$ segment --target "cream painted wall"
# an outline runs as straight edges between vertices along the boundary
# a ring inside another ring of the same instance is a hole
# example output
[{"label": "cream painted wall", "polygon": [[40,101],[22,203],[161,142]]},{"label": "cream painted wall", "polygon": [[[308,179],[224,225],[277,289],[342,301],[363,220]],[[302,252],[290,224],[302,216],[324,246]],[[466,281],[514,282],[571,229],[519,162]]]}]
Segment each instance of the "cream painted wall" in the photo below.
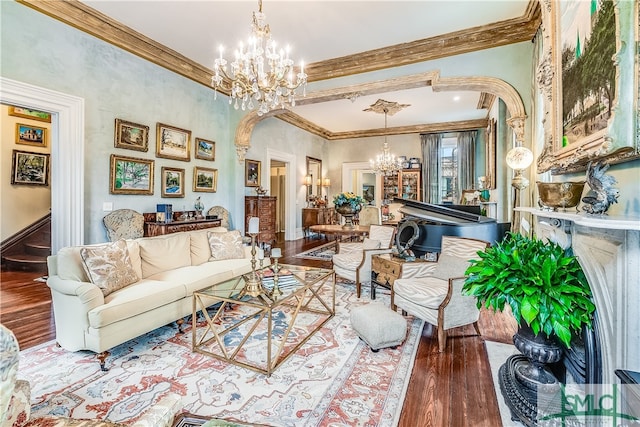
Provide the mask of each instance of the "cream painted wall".
[{"label": "cream painted wall", "polygon": [[[0,154],[0,173],[3,177],[0,181],[0,192],[2,200],[0,208],[0,240],[4,240],[20,231],[49,213],[51,205],[51,191],[49,186],[11,185],[13,150],[25,151],[37,153],[50,153],[50,137],[51,123],[33,120],[9,115],[9,107],[5,105],[0,105],[0,127],[1,131]],[[47,143],[46,147],[27,145],[16,143],[16,127],[17,123],[46,128],[46,136]]]}]

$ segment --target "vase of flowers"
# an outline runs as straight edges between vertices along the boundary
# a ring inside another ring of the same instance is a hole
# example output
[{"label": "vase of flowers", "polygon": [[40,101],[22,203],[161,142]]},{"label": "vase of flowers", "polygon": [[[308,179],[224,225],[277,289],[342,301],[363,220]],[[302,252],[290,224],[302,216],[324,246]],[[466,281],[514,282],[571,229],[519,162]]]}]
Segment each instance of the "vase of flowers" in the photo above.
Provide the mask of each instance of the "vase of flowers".
[{"label": "vase of flowers", "polygon": [[334,196],[333,202],[336,212],[343,216],[345,219],[345,223],[342,227],[347,229],[354,228],[353,218],[362,208],[365,201],[362,197],[350,192],[344,192]]}]

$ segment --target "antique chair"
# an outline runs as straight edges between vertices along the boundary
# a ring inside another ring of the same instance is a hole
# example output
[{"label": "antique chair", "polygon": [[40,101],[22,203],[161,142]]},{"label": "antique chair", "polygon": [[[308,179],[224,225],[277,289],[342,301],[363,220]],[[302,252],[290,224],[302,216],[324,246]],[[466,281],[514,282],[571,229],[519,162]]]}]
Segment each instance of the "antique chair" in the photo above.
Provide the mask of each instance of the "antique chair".
[{"label": "antique chair", "polygon": [[371,278],[371,258],[373,254],[390,253],[395,234],[396,228],[392,226],[371,225],[368,237],[361,242],[339,242],[336,253],[333,257],[333,268],[335,275],[350,280],[355,281],[357,297],[360,298],[362,281],[370,282]]},{"label": "antique chair", "polygon": [[358,224],[363,226],[372,225],[381,225],[382,221],[381,211],[379,207],[373,206],[364,206],[359,214],[358,213],[359,222]]},{"label": "antique chair", "polygon": [[231,231],[231,227],[230,216],[229,211],[225,208],[221,206],[213,206],[208,210],[207,215],[217,215],[221,222],[221,226]]},{"label": "antique chair", "polygon": [[114,242],[121,239],[133,239],[143,237],[144,233],[144,216],[139,212],[129,209],[118,209],[106,215],[103,219],[103,223],[107,231],[107,234],[109,241]]},{"label": "antique chair", "polygon": [[[0,324],[0,426],[25,427],[47,426],[56,427],[74,426],[79,427],[120,427],[124,424],[114,423],[104,420],[83,420],[57,416],[49,416],[32,419],[30,403],[31,394],[29,381],[18,380],[19,348],[17,339],[11,330]],[[174,393],[170,393],[141,415],[130,427],[167,427],[171,425],[175,416],[182,408],[181,397]]]},{"label": "antique chair", "polygon": [[443,236],[441,250],[436,263],[406,263],[403,267],[402,276],[394,282],[392,289],[394,303],[403,310],[403,314],[409,313],[437,327],[438,344],[440,352],[444,351],[446,344],[447,330],[473,323],[476,332],[480,334],[477,322],[479,318],[479,310],[476,305],[476,297],[464,296],[461,292],[465,277],[465,272],[469,265],[469,260],[478,258],[477,252],[485,250],[489,246],[488,242],[475,239],[449,236]]}]

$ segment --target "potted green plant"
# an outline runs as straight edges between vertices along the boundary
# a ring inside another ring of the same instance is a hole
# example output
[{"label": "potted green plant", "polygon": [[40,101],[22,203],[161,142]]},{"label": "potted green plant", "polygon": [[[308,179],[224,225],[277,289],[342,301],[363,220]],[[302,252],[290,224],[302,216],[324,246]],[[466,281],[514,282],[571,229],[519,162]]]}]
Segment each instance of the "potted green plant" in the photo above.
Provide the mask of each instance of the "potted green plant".
[{"label": "potted green plant", "polygon": [[530,326],[535,336],[542,332],[548,337],[555,337],[568,348],[571,344],[572,333],[580,333],[583,325],[590,326],[595,307],[591,299],[591,291],[585,276],[575,256],[569,254],[558,244],[524,236],[516,233],[508,233],[503,241],[478,254],[480,259],[471,261],[463,289],[466,294],[475,296],[478,300],[478,306],[502,311],[508,303],[518,324]]},{"label": "potted green plant", "polygon": [[523,354],[511,356],[500,368],[498,377],[503,395],[512,413],[527,425],[535,416],[531,409],[536,407],[536,400],[529,390],[548,392],[560,383],[545,364],[558,362],[563,356],[562,344],[569,349],[573,334],[581,334],[583,326],[591,327],[595,306],[591,299],[591,291],[585,276],[575,256],[568,253],[558,244],[524,236],[516,233],[508,233],[503,241],[477,254],[481,259],[471,261],[466,273],[467,277],[463,286],[463,293],[477,297],[477,306],[502,311],[508,303],[519,327],[513,338],[515,346]]}]

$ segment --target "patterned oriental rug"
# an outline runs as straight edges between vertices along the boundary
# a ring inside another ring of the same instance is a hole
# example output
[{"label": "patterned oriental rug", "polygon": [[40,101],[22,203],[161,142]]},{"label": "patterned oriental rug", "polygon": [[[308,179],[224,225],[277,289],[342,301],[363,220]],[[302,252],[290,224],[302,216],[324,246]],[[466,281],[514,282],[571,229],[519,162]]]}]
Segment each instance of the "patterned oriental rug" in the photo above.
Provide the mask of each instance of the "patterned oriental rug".
[{"label": "patterned oriental rug", "polygon": [[[107,360],[108,372],[101,371],[93,352],[69,352],[57,347],[53,341],[21,352],[19,378],[28,380],[31,385],[32,417],[53,414],[82,418],[108,419],[115,422],[132,423],[148,408],[169,392],[180,393],[185,412],[237,421],[275,426],[395,426],[398,421],[414,361],[423,324],[419,319],[408,318],[408,334],[405,343],[395,349],[387,348],[374,353],[356,336],[350,325],[349,316],[353,307],[371,302],[365,286],[361,300],[356,299],[353,283],[340,282],[336,287],[336,315],[305,344],[269,377],[191,351],[191,318],[186,318],[184,334],[177,334],[175,326],[165,326],[112,349],[112,354]],[[379,291],[377,300],[389,306],[389,295]]]},{"label": "patterned oriental rug", "polygon": [[336,253],[336,242],[330,242],[311,249],[301,253],[295,255],[294,257],[297,258],[319,260],[331,260],[333,255]]}]

